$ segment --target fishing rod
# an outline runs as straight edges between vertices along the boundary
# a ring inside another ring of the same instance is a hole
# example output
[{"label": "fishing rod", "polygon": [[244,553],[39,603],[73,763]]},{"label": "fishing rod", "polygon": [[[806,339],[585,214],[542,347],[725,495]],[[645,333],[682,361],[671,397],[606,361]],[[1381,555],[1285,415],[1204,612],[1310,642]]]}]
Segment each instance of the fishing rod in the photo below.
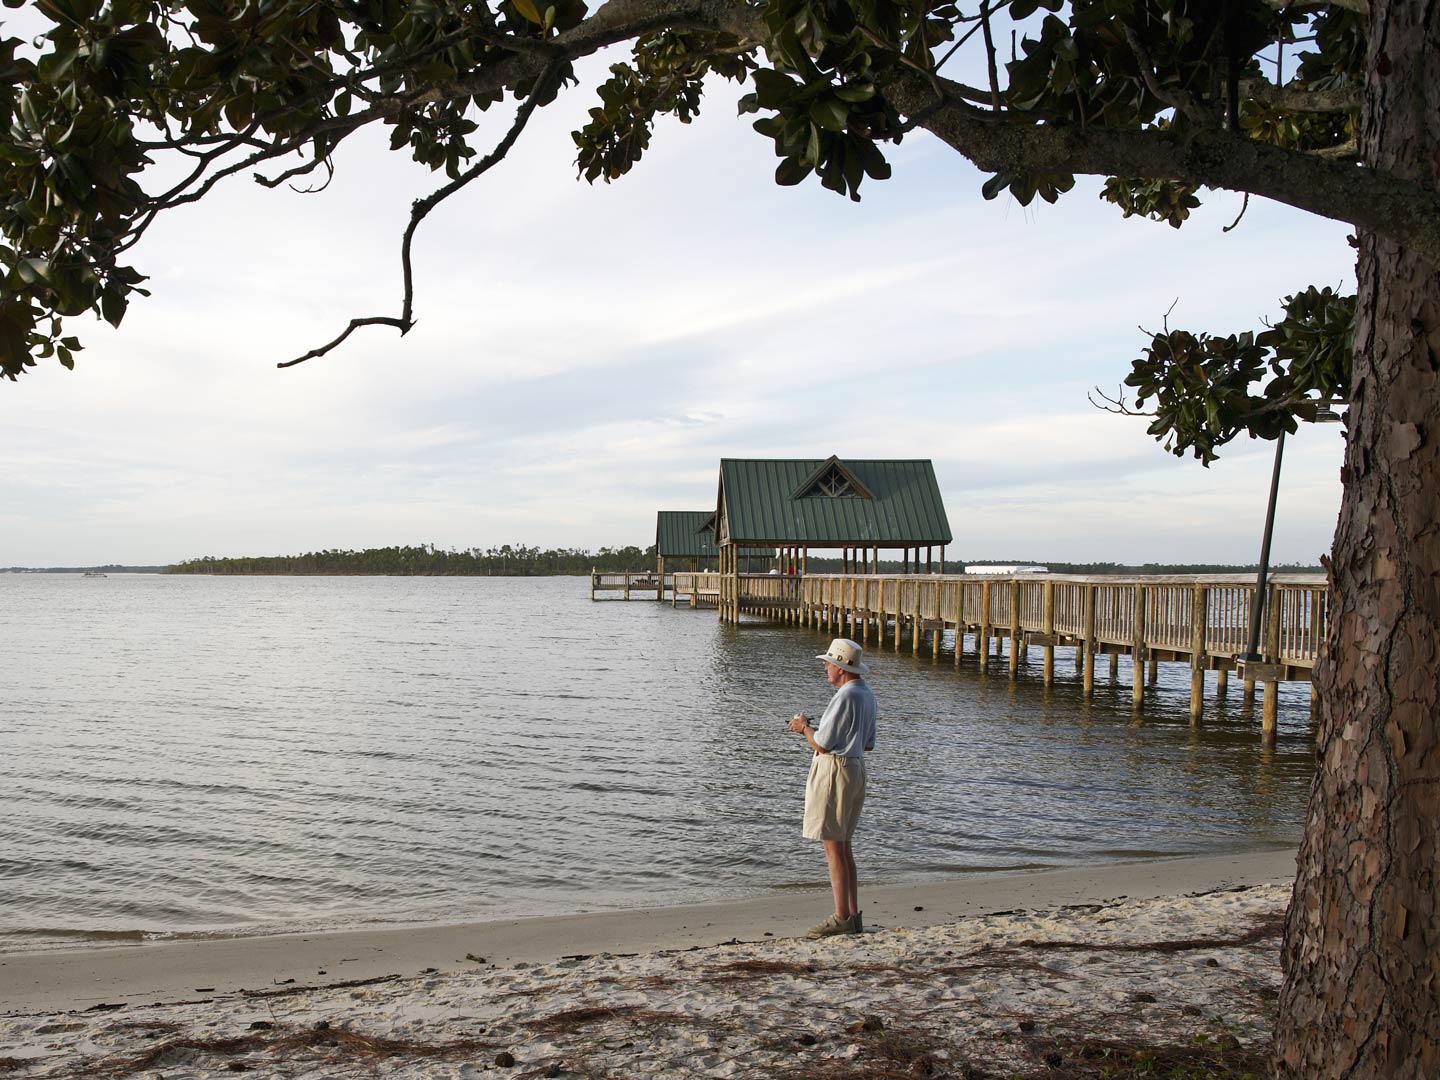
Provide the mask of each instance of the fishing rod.
[{"label": "fishing rod", "polygon": [[[731,696],[737,699],[743,704],[760,713],[764,713],[769,712],[769,707],[762,705],[745,695],[733,694]],[[790,722],[801,714],[797,713],[789,720],[782,721],[784,725],[787,729]]]}]

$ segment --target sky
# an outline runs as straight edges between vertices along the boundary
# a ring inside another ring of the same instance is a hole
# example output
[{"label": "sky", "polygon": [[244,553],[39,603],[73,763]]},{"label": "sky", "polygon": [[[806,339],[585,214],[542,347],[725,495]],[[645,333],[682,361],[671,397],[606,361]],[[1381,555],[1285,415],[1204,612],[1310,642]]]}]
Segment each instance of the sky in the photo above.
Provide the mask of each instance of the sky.
[{"label": "sky", "polygon": [[[0,566],[130,564],[420,543],[463,549],[509,544],[588,548],[653,543],[656,510],[713,508],[720,457],[930,458],[954,533],[947,559],[1252,563],[1258,557],[1274,444],[1237,440],[1210,469],[1166,453],[1138,419],[1103,413],[1086,399],[1096,387],[1113,395],[1151,332],[1170,326],[1221,333],[1261,329],[1285,296],[1310,284],[1355,288],[1346,227],[1254,198],[1236,230],[1241,196],[1214,192],[1184,229],[1121,216],[1086,178],[1054,206],[981,199],[982,173],[923,131],[888,149],[894,179],[865,184],[859,205],[811,184],[776,187],[772,146],[736,116],[734,87],[714,85],[696,123],[662,122],[640,167],[610,186],[577,180],[570,134],[595,102],[593,86],[612,56],[581,65],[581,83],[537,115],[510,158],[429,215],[415,242],[417,326],[404,339],[388,327],[362,330],[332,354],[284,371],[275,366],[333,338],[353,316],[399,313],[399,244],[411,202],[442,182],[371,133],[341,148],[335,181],[320,195],[267,190],[241,176],[157,223],[133,255],[154,297],[137,299],[119,332],[87,318],[71,321],[86,347],[72,373],[49,360],[0,392],[9,437],[0,457]],[[1340,501],[1341,427],[1315,424],[1287,441],[1272,561],[1312,563],[1329,548]],[[509,109],[483,120],[493,140],[509,125]]]}]

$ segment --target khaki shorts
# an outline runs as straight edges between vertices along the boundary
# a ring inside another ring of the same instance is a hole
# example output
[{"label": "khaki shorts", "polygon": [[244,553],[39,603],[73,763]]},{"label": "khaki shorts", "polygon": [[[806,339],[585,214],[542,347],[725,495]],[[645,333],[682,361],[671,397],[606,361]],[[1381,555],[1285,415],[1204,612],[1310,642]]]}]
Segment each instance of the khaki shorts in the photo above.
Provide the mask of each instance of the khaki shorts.
[{"label": "khaki shorts", "polygon": [[863,759],[842,757],[830,754],[817,754],[813,757],[807,781],[802,834],[808,839],[849,841],[853,836],[865,798],[866,778]]}]

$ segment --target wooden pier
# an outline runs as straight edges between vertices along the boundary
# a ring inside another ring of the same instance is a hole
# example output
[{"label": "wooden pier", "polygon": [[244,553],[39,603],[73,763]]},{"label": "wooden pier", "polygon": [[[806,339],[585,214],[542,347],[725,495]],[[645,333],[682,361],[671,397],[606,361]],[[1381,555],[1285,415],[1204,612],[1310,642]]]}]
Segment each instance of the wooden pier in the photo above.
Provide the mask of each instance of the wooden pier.
[{"label": "wooden pier", "polygon": [[619,599],[630,600],[634,592],[647,593],[651,595],[647,599],[663,599],[666,588],[667,576],[651,572],[601,572],[592,570],[590,584],[590,599],[595,602],[601,593],[622,593]]},{"label": "wooden pier", "polygon": [[[645,572],[607,572],[591,571],[590,597],[592,601],[601,599],[601,594],[622,594],[612,598],[625,600],[638,599],[664,601],[668,596],[672,606],[677,606],[682,599],[691,607],[716,607],[719,601],[718,574],[702,572],[651,573]],[[632,598],[632,593],[641,595]]]},{"label": "wooden pier", "polygon": [[1143,707],[1145,685],[1155,681],[1159,662],[1184,662],[1191,670],[1190,717],[1197,724],[1202,717],[1205,671],[1216,670],[1217,693],[1226,694],[1231,670],[1242,680],[1247,702],[1253,700],[1257,682],[1265,687],[1261,730],[1271,736],[1275,730],[1279,682],[1308,680],[1324,638],[1328,596],[1324,575],[1275,575],[1268,581],[1260,663],[1236,660],[1246,650],[1254,580],[1227,575],[1149,576],[1088,576],[1037,574],[1006,576],[936,575],[761,575],[702,573],[676,576],[677,593],[716,595],[723,619],[736,622],[742,613],[819,628],[881,648],[925,650],[938,658],[946,631],[953,632],[954,662],[959,665],[969,635],[982,672],[1004,662],[1013,677],[1032,646],[1042,648],[1044,682],[1053,682],[1056,647],[1072,647],[1087,699],[1093,693],[1096,658],[1108,655],[1111,679],[1116,678],[1120,654],[1132,656],[1133,702],[1137,710]]}]

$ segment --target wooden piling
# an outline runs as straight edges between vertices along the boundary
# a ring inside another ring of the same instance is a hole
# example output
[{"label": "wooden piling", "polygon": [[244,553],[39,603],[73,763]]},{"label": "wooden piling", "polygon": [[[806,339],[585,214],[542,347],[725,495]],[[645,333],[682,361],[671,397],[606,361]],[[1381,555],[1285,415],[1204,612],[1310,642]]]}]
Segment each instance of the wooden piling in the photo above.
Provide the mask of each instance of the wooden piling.
[{"label": "wooden piling", "polygon": [[1094,681],[1094,658],[1096,603],[1096,590],[1094,586],[1086,586],[1083,625],[1083,639],[1081,646],[1083,657],[1083,691],[1085,700],[1089,700],[1093,697]]},{"label": "wooden piling", "polygon": [[1013,678],[1018,674],[1019,654],[1018,644],[1020,639],[1020,584],[1018,580],[1010,583],[1011,593],[1011,612],[1009,672]]},{"label": "wooden piling", "polygon": [[[959,667],[963,651],[963,642],[966,625],[965,614],[965,603],[966,589],[962,586],[955,588],[955,609],[954,614],[955,630],[954,653],[953,661],[955,666]],[[943,547],[942,549],[942,574],[943,572]]]},{"label": "wooden piling", "polygon": [[1191,678],[1190,719],[1192,725],[1198,726],[1201,721],[1203,709],[1205,659],[1205,633],[1207,622],[1207,591],[1197,584],[1192,591]]},{"label": "wooden piling", "polygon": [[1054,604],[1055,606],[1054,583],[1047,580],[1044,584],[1043,610],[1044,631],[1047,637],[1043,650],[1043,676],[1046,687],[1052,685],[1054,677],[1054,650],[1053,639],[1055,624]]},{"label": "wooden piling", "polygon": [[977,646],[981,673],[988,673],[989,661],[991,626],[991,582],[985,581],[982,587],[982,603],[981,620],[977,638]]},{"label": "wooden piling", "polygon": [[[1272,585],[1268,590],[1267,601],[1268,627],[1267,625],[1266,658],[1271,664],[1279,664],[1280,605],[1277,589]],[[1275,737],[1278,718],[1278,701],[1279,683],[1278,679],[1269,679],[1265,683],[1262,722],[1262,734],[1271,739]]]},{"label": "wooden piling", "polygon": [[[1253,707],[1255,697],[1256,681],[1246,673],[1242,681],[1243,693],[1243,703],[1245,707],[1249,708]],[[1256,598],[1252,594],[1252,603],[1256,602]]]},{"label": "wooden piling", "polygon": [[1146,649],[1144,632],[1146,605],[1146,591],[1144,586],[1136,585],[1133,605],[1132,676],[1132,705],[1138,711],[1143,707],[1144,695],[1144,661]]}]

